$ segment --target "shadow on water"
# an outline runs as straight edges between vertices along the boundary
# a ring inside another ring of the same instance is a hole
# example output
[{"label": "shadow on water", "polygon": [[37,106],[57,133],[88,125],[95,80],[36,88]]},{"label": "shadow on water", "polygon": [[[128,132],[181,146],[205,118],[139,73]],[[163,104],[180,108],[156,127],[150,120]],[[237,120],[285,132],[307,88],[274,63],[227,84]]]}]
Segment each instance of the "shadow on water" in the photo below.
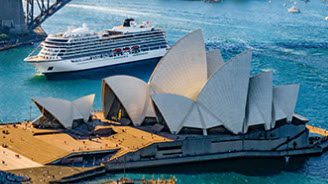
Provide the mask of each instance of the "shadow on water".
[{"label": "shadow on water", "polygon": [[130,172],[137,173],[154,174],[152,173],[175,174],[193,174],[208,173],[210,172],[215,173],[232,172],[239,173],[244,175],[253,176],[267,176],[276,175],[284,171],[296,172],[303,169],[304,165],[308,158],[304,157],[297,157],[289,159],[287,164],[284,158],[238,158],[226,160],[208,161],[200,163],[192,163],[175,165],[156,167],[134,170],[130,170]]},{"label": "shadow on water", "polygon": [[[109,172],[104,175],[93,178],[88,179],[87,181],[92,181],[95,179],[98,181],[107,181],[110,179],[115,179],[119,178],[124,177],[139,179],[144,177],[148,178],[157,177],[163,177],[176,176],[180,181],[187,180],[191,180],[184,177],[186,176],[205,175],[212,174],[237,173],[245,176],[256,177],[266,177],[279,176],[281,173],[286,172],[297,173],[302,171],[306,167],[306,163],[309,158],[307,157],[294,157],[289,159],[288,164],[284,158],[236,158],[232,159],[190,163],[184,164],[171,165],[156,167],[134,169],[132,170],[127,170],[125,175],[123,171],[119,172]],[[85,183],[85,181],[80,183]]]}]

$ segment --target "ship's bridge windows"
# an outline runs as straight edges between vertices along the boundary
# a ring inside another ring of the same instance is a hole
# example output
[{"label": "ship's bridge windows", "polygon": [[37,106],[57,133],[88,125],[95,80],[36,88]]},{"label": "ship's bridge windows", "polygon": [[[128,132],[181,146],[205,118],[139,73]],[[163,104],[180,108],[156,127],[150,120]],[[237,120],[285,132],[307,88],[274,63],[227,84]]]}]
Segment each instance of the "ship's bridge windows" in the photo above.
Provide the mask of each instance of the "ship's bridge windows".
[{"label": "ship's bridge windows", "polygon": [[115,31],[109,30],[103,35],[105,37],[117,35],[122,35],[123,33],[119,31]]},{"label": "ship's bridge windows", "polygon": [[69,40],[63,39],[59,39],[47,38],[46,41],[53,42],[60,42],[65,43]]}]

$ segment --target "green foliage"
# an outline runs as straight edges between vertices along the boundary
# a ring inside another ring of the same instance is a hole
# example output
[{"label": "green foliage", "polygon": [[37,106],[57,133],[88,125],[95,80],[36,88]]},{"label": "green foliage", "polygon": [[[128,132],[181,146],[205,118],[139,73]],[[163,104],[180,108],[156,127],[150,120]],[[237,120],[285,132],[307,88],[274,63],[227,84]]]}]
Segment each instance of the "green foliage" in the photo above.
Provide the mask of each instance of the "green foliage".
[{"label": "green foliage", "polygon": [[3,33],[0,32],[0,41],[7,40],[9,38],[7,34]]}]

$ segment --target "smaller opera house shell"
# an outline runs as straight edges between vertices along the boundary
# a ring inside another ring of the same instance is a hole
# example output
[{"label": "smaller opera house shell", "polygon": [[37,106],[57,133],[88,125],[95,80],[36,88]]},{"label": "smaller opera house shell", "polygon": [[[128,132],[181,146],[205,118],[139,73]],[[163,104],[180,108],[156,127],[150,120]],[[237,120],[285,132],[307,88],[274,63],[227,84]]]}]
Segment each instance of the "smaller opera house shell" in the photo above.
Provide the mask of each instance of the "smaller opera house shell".
[{"label": "smaller opera house shell", "polygon": [[41,112],[41,116],[34,120],[33,123],[36,126],[42,128],[50,128],[59,129],[57,128],[66,129],[71,129],[76,127],[84,123],[89,121],[92,114],[92,109],[94,101],[95,95],[93,94],[91,95],[85,96],[73,101],[69,101],[67,100],[49,97],[41,97],[33,98],[32,100]]},{"label": "smaller opera house shell", "polygon": [[272,85],[272,72],[264,72],[251,77],[251,65],[252,53],[248,50],[225,62],[218,50],[206,52],[202,33],[199,29],[190,33],[178,41],[159,62],[147,83],[137,78],[129,76],[115,76],[104,79],[102,87],[102,100],[104,117],[108,119],[120,120],[127,123],[136,126],[148,125],[150,122],[160,124],[172,134],[177,134],[197,131],[206,136],[214,130],[222,130],[234,134],[247,133],[252,126],[262,126],[266,131],[275,128],[277,122],[283,121],[287,123],[292,121],[297,100],[299,88],[297,84],[277,86]]}]

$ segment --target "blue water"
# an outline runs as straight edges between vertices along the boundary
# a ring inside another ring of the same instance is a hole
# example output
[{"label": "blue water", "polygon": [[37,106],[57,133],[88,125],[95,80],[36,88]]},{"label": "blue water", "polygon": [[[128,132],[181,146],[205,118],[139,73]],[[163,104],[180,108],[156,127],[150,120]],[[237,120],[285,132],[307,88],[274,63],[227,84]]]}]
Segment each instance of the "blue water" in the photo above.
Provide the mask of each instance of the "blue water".
[{"label": "blue water", "polygon": [[[292,5],[283,6],[288,1],[274,0],[270,3],[263,0],[226,0],[222,3],[210,4],[198,1],[155,0],[73,0],[70,4],[57,13],[43,24],[43,28],[49,33],[63,32],[70,26],[80,26],[86,22],[92,30],[99,31],[120,24],[125,17],[133,17],[139,20],[149,20],[154,24],[166,30],[169,43],[173,43],[188,32],[198,28],[203,30],[208,49],[218,48],[222,50],[225,60],[248,48],[254,49],[253,70],[254,74],[261,71],[274,70],[274,84],[301,83],[301,89],[296,111],[309,118],[311,124],[328,129],[328,70],[328,21],[323,20],[328,14],[328,6],[320,0],[312,0],[308,3],[298,0],[297,5],[301,10],[302,14],[289,14],[286,9]],[[97,93],[95,108],[100,110],[100,88],[101,80],[82,80],[48,81],[42,76],[37,76],[33,67],[23,62],[23,60],[35,46],[26,46],[0,53],[0,122],[12,122],[30,118],[30,106],[33,106],[30,99],[37,96],[50,96],[62,98],[73,99],[92,93]],[[131,177],[139,177],[166,176],[175,175],[181,183],[328,183],[328,153],[322,156],[310,158],[296,168],[291,169],[284,167],[277,168],[274,173],[264,175],[259,171],[268,169],[272,164],[257,165],[250,163],[240,163],[242,170],[251,170],[253,174],[242,172],[238,169],[224,170],[225,169],[215,170],[216,166],[223,166],[219,162],[205,166],[197,164],[193,167],[187,166],[179,171],[170,168],[166,169],[173,172],[166,172],[156,169],[140,173],[130,174]],[[137,76],[146,80],[153,68],[145,66],[142,71],[135,72]],[[110,174],[92,181],[99,183],[109,178],[121,176]],[[33,107],[31,111],[32,118],[38,115],[38,110]],[[224,167],[236,163],[224,162]]]}]

